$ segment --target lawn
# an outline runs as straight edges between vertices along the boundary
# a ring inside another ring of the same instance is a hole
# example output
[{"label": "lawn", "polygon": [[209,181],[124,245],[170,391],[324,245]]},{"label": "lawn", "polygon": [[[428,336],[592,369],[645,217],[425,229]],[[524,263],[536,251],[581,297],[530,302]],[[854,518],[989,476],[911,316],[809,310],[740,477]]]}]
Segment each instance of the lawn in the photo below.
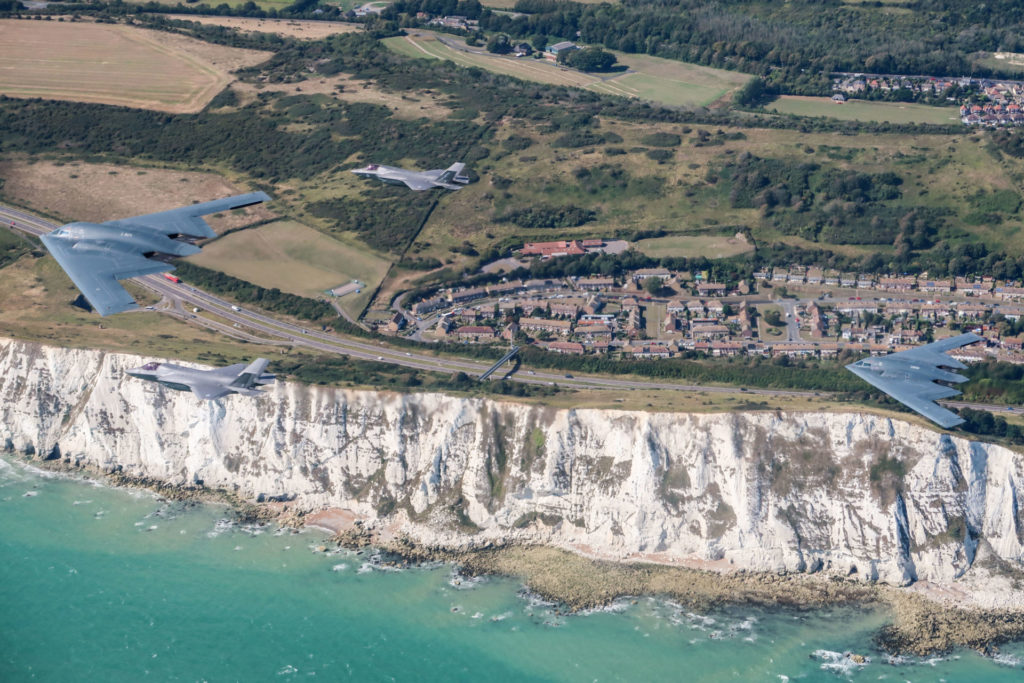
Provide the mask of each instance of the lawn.
[{"label": "lawn", "polygon": [[0,20],[0,93],[14,97],[35,97],[109,104],[179,113],[198,112],[233,79],[232,70],[264,61],[271,53],[213,45],[182,36],[114,24],[75,22]]},{"label": "lawn", "polygon": [[959,122],[959,109],[955,107],[935,107],[921,104],[880,102],[851,100],[843,104],[836,104],[829,98],[793,96],[783,96],[768,106],[770,110],[781,113],[805,116],[822,116],[845,120],[868,121],[886,121],[892,123],[950,124]]},{"label": "lawn", "polygon": [[633,245],[646,255],[657,258],[668,257],[692,257],[723,258],[733,256],[753,250],[753,246],[740,234],[736,236],[718,235],[680,235],[640,240]]},{"label": "lawn", "polygon": [[364,247],[351,246],[295,221],[278,221],[266,225],[233,233],[206,245],[201,253],[188,258],[195,264],[220,271],[265,287],[310,297],[321,297],[325,290],[356,280],[366,284],[361,293],[347,295],[338,301],[352,315],[358,315],[386,273],[390,264]]},{"label": "lawn", "polygon": [[[618,60],[630,70],[617,74],[595,75],[564,68],[547,61],[529,57],[515,58],[455,49],[440,41],[437,34],[417,29],[407,36],[385,39],[385,43],[389,48],[411,57],[447,59],[466,67],[473,66],[535,82],[580,87],[604,93],[638,98],[673,106],[705,106],[727,95],[747,82],[749,75],[650,56],[615,52]],[[444,36],[444,40],[460,46],[464,45],[462,40],[453,36]]]}]

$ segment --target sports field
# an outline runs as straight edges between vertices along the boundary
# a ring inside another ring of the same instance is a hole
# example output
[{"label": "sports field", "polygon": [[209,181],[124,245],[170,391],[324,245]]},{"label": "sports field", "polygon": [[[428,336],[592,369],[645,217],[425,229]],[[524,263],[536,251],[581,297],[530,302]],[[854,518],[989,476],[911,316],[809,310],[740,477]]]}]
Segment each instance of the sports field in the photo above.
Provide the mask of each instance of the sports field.
[{"label": "sports field", "polygon": [[851,100],[841,104],[835,104],[830,98],[794,96],[782,96],[767,107],[775,112],[807,116],[822,116],[845,120],[870,121],[901,123],[949,124],[959,122],[959,111],[957,107],[935,107],[921,104],[880,102]]},{"label": "sports field", "polygon": [[735,236],[719,235],[680,235],[640,240],[635,243],[636,248],[646,255],[657,258],[666,257],[704,257],[712,259],[730,257],[753,250],[753,246],[740,234]]},{"label": "sports field", "polygon": [[494,55],[484,52],[463,50],[464,44],[461,39],[446,34],[441,42],[438,34],[416,29],[406,36],[385,39],[384,44],[397,52],[413,57],[446,59],[465,67],[477,67],[535,82],[580,87],[603,93],[637,98],[674,106],[705,106],[723,97],[747,82],[749,75],[644,55],[615,53],[620,63],[630,68],[626,72],[603,75],[589,74],[559,66],[547,60],[526,57],[518,58]]},{"label": "sports field", "polygon": [[319,297],[326,290],[356,279],[366,284],[359,295],[351,294],[340,299],[338,303],[355,316],[362,310],[376,286],[384,278],[390,263],[366,249],[351,246],[294,221],[279,221],[270,224],[233,233],[206,245],[201,253],[187,259],[198,265],[217,270],[262,286],[309,297]]},{"label": "sports field", "polygon": [[0,20],[0,94],[15,97],[31,97],[101,103],[179,113],[198,112],[233,79],[230,72],[241,67],[257,64],[269,57],[271,53],[213,45],[182,36],[121,25],[75,22]]}]

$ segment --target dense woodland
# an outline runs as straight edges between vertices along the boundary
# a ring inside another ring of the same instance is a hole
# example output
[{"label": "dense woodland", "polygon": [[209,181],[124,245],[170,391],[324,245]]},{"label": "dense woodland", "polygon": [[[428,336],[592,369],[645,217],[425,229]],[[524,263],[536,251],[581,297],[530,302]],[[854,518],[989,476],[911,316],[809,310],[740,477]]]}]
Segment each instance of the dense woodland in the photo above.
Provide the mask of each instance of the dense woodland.
[{"label": "dense woodland", "polygon": [[[848,3],[837,0],[806,0],[782,3],[763,0],[731,0],[711,3],[704,0],[628,0],[615,4],[584,4],[554,0],[518,0],[515,6],[518,16],[481,10],[478,16],[482,30],[504,32],[521,39],[547,35],[551,39],[571,39],[628,52],[649,54],[764,75],[790,93],[821,94],[829,91],[828,73],[836,71],[936,75],[989,75],[994,69],[981,63],[981,53],[1024,51],[1024,6],[1012,0],[981,3],[952,0],[921,0],[902,3],[895,9],[885,3]],[[444,5],[437,0],[406,0],[393,6],[394,20]]]}]

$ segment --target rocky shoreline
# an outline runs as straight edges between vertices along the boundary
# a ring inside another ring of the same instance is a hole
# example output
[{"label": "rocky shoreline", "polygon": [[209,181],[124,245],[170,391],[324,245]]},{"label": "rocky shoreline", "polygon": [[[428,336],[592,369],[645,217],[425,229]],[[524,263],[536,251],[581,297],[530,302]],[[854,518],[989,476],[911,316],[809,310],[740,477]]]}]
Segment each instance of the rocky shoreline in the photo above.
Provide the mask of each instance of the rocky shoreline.
[{"label": "rocky shoreline", "polygon": [[[440,562],[455,565],[466,575],[497,575],[521,579],[530,590],[545,599],[562,604],[569,612],[606,606],[618,599],[651,595],[665,597],[699,612],[730,606],[750,606],[804,610],[840,606],[888,609],[894,620],[876,635],[876,644],[887,653],[925,656],[948,652],[955,648],[969,648],[987,655],[996,654],[1001,643],[1024,639],[1024,612],[956,608],[903,588],[816,574],[739,571],[727,573],[644,562],[618,562],[594,559],[549,546],[485,543],[478,547],[450,548],[419,543],[405,535],[384,534],[378,524],[354,520],[332,536],[331,543],[350,549],[379,548],[405,564]],[[24,458],[25,462],[46,470],[102,479],[114,486],[149,490],[166,499],[200,504],[213,503],[229,506],[240,521],[296,527],[306,524],[307,515],[291,510],[286,503],[251,503],[229,490],[193,485],[174,485],[151,478],[131,476],[115,469],[106,471],[65,461]]]}]

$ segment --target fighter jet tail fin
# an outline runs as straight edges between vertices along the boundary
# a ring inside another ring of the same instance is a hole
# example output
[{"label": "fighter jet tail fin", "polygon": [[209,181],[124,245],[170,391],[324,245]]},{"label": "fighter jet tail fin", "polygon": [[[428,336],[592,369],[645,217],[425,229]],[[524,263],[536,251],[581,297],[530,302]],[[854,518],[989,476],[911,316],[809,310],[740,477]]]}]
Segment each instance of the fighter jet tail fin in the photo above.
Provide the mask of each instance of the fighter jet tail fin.
[{"label": "fighter jet tail fin", "polygon": [[447,169],[437,178],[437,182],[446,184],[451,183],[455,180],[456,176],[460,174],[465,167],[465,164],[460,162],[452,165]]},{"label": "fighter jet tail fin", "polygon": [[263,374],[269,361],[263,358],[258,358],[247,366],[229,386],[235,389],[248,389],[268,383],[274,380],[274,375]]}]

